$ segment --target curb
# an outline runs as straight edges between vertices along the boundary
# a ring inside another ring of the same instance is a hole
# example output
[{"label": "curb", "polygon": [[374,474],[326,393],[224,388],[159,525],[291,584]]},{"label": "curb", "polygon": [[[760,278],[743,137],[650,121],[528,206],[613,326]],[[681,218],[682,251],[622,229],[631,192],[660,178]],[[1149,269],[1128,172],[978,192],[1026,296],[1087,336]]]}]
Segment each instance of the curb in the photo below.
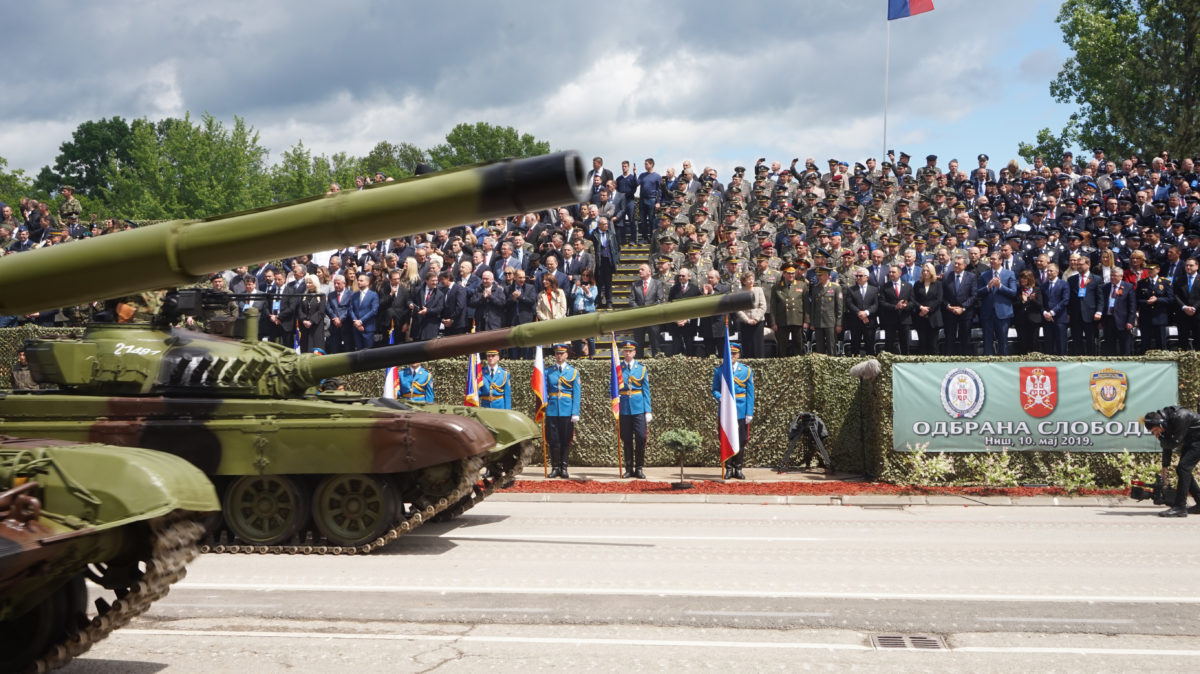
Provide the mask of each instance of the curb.
[{"label": "curb", "polygon": [[962,507],[985,506],[1064,507],[1130,507],[1145,503],[1121,497],[1073,496],[1039,496],[1019,497],[995,496],[914,495],[858,494],[832,495],[798,495],[784,496],[771,494],[755,495],[750,494],[590,493],[553,493],[495,492],[486,500],[501,502],[570,503],[665,503],[680,504],[684,503],[823,506],[853,506],[863,508],[902,508],[912,506],[947,506]]}]

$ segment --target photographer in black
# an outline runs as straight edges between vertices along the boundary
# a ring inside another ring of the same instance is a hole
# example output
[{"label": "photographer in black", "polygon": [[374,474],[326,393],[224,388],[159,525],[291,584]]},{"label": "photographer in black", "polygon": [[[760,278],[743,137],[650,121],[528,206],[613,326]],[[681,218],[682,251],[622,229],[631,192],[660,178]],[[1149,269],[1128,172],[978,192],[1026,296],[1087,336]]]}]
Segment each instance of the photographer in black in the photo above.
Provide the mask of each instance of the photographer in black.
[{"label": "photographer in black", "polygon": [[[1143,420],[1144,426],[1159,440],[1163,450],[1162,461],[1162,481],[1165,486],[1173,450],[1178,448],[1181,454],[1176,469],[1178,479],[1174,502],[1170,508],[1159,513],[1159,517],[1186,517],[1189,513],[1200,514],[1200,489],[1193,477],[1192,470],[1200,460],[1200,414],[1182,407],[1168,406],[1161,410],[1148,413]],[[1187,497],[1190,492],[1197,505],[1186,509]]]}]

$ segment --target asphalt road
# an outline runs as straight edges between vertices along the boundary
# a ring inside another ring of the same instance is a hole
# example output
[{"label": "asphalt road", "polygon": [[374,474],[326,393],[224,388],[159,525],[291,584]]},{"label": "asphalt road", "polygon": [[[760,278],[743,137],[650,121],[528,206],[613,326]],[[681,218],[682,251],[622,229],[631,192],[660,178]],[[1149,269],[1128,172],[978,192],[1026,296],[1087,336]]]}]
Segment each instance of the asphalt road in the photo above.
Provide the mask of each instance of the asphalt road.
[{"label": "asphalt road", "polygon": [[[145,615],[64,669],[69,672],[358,671],[513,671],[715,669],[810,671],[1114,671],[1191,664],[1200,653],[1200,518],[1161,520],[1153,507],[993,507],[913,506],[898,508],[734,504],[486,502],[455,523],[429,525],[381,553],[363,557],[205,555],[190,567],[189,577]],[[900,637],[887,649],[871,637]]]}]

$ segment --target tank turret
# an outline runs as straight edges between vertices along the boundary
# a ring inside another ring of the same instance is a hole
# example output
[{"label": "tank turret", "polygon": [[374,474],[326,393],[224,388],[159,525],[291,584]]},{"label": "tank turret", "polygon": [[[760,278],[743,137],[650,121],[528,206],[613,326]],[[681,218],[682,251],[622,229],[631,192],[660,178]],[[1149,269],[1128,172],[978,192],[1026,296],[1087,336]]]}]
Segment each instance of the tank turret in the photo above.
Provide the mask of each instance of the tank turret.
[{"label": "tank turret", "polygon": [[[584,163],[575,151],[445,171],[378,185],[359,191],[347,191],[205,220],[166,222],[91,239],[3,257],[0,262],[0,315],[15,315],[195,282],[203,274],[294,254],[300,249],[321,250],[423,232],[585,200]],[[86,280],[74,275],[48,275],[47,271],[60,269],[86,270]]]},{"label": "tank turret", "polygon": [[751,292],[708,296],[611,312],[593,313],[481,332],[331,355],[297,354],[294,349],[272,342],[233,340],[181,329],[168,330],[120,324],[92,324],[81,338],[35,340],[27,343],[27,357],[36,381],[88,394],[286,398],[298,396],[328,377],[480,352],[494,348],[525,347],[599,336],[610,332],[711,315],[731,313],[753,307]]}]

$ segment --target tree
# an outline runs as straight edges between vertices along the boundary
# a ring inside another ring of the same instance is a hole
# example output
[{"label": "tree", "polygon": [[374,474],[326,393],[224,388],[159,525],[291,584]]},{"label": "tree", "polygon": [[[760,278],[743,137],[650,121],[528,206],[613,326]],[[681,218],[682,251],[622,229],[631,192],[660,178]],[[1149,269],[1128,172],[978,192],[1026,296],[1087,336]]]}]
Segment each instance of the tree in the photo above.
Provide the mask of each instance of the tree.
[{"label": "tree", "polygon": [[321,194],[328,190],[330,181],[329,162],[321,157],[314,158],[310,150],[301,141],[281,155],[280,162],[270,168],[272,201],[279,202],[295,200]]},{"label": "tree", "polygon": [[396,144],[385,141],[380,141],[363,160],[363,169],[365,174],[373,176],[376,172],[382,172],[391,177],[400,178],[412,176],[418,163],[428,161],[425,151],[410,143],[404,142]]},{"label": "tree", "polygon": [[0,200],[13,207],[14,212],[19,213],[18,206],[20,198],[31,195],[33,188],[23,169],[16,169],[10,172],[6,170],[8,162],[4,157],[0,157]]},{"label": "tree", "polygon": [[72,134],[72,140],[62,143],[53,170],[48,167],[42,168],[34,187],[47,193],[57,192],[64,183],[74,185],[77,196],[93,195],[102,183],[104,171],[111,161],[122,163],[130,161],[129,148],[131,140],[131,130],[129,125],[122,117],[82,122]]},{"label": "tree", "polygon": [[1046,128],[1039,132],[1039,147],[1078,142],[1085,148],[1103,147],[1114,158],[1134,153],[1155,154],[1168,149],[1173,156],[1197,154],[1200,149],[1200,0],[1065,0],[1056,20],[1072,53],[1049,88],[1056,101],[1078,105],[1059,137]]},{"label": "tree", "polygon": [[478,122],[473,125],[464,123],[458,124],[446,135],[446,143],[435,146],[429,150],[429,156],[436,166],[443,169],[458,166],[513,157],[517,158],[534,156],[549,153],[550,143],[536,140],[531,134],[520,134],[512,127],[499,127],[483,122]]}]

